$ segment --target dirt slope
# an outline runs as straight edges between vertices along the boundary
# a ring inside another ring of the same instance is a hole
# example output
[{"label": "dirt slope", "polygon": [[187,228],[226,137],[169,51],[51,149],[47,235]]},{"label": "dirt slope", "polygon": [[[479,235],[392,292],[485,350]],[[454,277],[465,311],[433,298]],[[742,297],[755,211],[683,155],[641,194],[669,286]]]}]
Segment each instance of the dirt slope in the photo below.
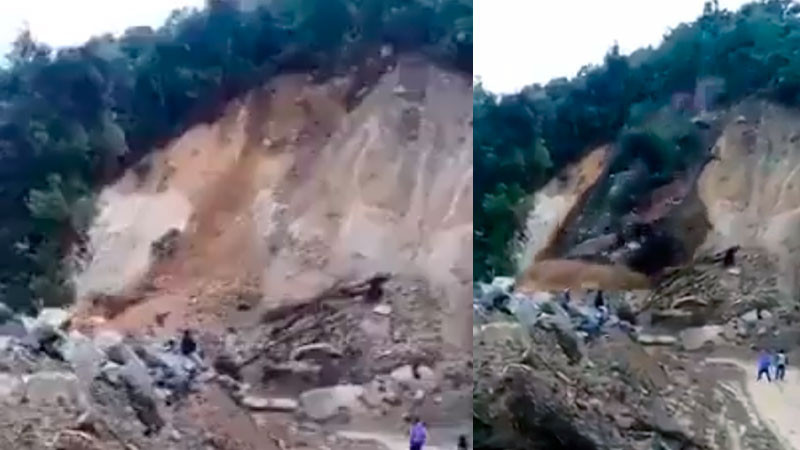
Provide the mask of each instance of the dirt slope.
[{"label": "dirt slope", "polygon": [[728,124],[713,151],[717,159],[708,164],[698,183],[699,194],[706,207],[713,229],[706,243],[707,248],[721,248],[731,245],[746,245],[762,247],[779,257],[784,289],[795,294],[800,288],[798,251],[800,247],[797,231],[800,227],[800,132],[798,112],[767,104],[757,104],[740,108],[744,114]]},{"label": "dirt slope", "polygon": [[533,206],[526,219],[525,240],[519,262],[519,270],[525,270],[536,261],[552,257],[550,247],[557,240],[563,229],[580,210],[591,189],[604,173],[612,149],[608,146],[603,146],[591,152],[577,163],[569,167],[535,194],[532,200]]},{"label": "dirt slope", "polygon": [[[98,313],[87,300],[99,297],[134,304],[112,320],[120,328],[139,329],[153,322],[156,315],[170,312],[164,321],[166,330],[191,322],[223,326],[235,319],[222,317],[227,302],[244,291],[262,298],[265,304],[312,295],[339,278],[357,278],[381,270],[425,278],[438,293],[443,310],[442,333],[448,343],[467,348],[471,321],[467,307],[457,307],[466,301],[471,280],[472,178],[471,86],[467,78],[444,71],[419,58],[408,56],[388,64],[387,71],[354,109],[346,110],[354,80],[342,78],[315,85],[302,75],[280,77],[231,107],[220,121],[194,128],[102,192],[100,213],[91,231],[90,258],[76,278],[80,303],[89,315]],[[173,256],[157,262],[150,251],[151,243],[172,229],[181,230]]]}]

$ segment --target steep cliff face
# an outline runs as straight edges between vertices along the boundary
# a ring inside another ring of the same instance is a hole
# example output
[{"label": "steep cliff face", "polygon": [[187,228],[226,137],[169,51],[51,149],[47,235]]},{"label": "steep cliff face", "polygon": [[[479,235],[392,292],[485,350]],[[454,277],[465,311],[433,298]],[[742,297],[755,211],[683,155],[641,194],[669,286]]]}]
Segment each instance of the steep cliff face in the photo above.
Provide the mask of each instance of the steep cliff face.
[{"label": "steep cliff face", "polygon": [[[472,280],[472,178],[471,81],[462,75],[447,72],[416,56],[405,56],[384,65],[384,72],[370,89],[354,89],[355,75],[316,85],[301,75],[280,77],[232,106],[219,121],[194,128],[103,191],[99,214],[90,233],[88,256],[76,278],[80,307],[94,315],[89,299],[103,298],[108,302],[121,298],[131,305],[113,319],[120,328],[136,328],[164,310],[172,310],[165,323],[166,330],[188,322],[218,323],[215,302],[243,286],[258,290],[264,304],[313,295],[337,280],[362,277],[381,270],[428,280],[441,306],[442,339],[453,345],[469,347],[471,317],[465,303]],[[168,240],[174,241],[165,257],[156,258],[152,243]],[[351,108],[353,91],[360,100]]]},{"label": "steep cliff face", "polygon": [[707,165],[698,182],[698,194],[705,205],[712,228],[704,245],[709,251],[735,245],[761,247],[777,258],[781,274],[781,288],[786,293],[796,294],[800,289],[800,232],[800,131],[799,112],[773,105],[759,103],[744,105],[739,108],[735,119],[728,124],[713,150],[716,158]]}]

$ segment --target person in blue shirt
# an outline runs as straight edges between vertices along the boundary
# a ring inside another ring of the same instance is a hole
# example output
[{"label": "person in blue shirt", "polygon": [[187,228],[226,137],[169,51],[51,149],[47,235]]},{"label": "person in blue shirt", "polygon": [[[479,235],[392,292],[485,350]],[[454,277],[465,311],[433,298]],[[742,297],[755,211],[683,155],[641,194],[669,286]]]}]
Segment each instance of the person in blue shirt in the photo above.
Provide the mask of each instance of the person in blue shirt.
[{"label": "person in blue shirt", "polygon": [[768,382],[771,382],[770,369],[772,359],[768,351],[762,350],[759,355],[758,364],[757,381],[761,381],[762,375],[766,376]]},{"label": "person in blue shirt", "polygon": [[415,418],[410,432],[410,450],[422,450],[426,442],[427,438],[427,432],[426,428],[424,424],[419,418]]}]

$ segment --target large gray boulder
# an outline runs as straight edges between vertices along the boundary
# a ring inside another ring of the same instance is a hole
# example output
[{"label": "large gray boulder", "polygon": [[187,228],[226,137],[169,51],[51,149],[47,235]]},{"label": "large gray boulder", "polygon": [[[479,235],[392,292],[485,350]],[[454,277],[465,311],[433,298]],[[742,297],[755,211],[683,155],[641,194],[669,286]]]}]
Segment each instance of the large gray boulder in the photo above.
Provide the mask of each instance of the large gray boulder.
[{"label": "large gray boulder", "polygon": [[20,376],[7,373],[0,373],[0,402],[7,403],[16,403],[22,396],[24,392],[24,386],[22,378]]},{"label": "large gray boulder", "polygon": [[302,393],[299,399],[300,412],[305,416],[312,420],[319,421],[326,421],[341,415],[342,413],[349,414],[362,410],[363,408],[360,398],[364,395],[364,387],[356,385],[340,385],[331,387],[313,389]]},{"label": "large gray boulder", "polygon": [[725,327],[721,325],[705,325],[707,326],[689,328],[681,331],[679,335],[681,344],[684,349],[691,351],[698,350],[707,345],[720,345],[723,341],[723,336],[725,332]]},{"label": "large gray boulder", "polygon": [[46,324],[56,329],[64,329],[69,323],[71,316],[69,312],[60,308],[43,308],[39,313],[34,323],[36,325]]},{"label": "large gray boulder", "polygon": [[163,427],[165,422],[160,413],[157,403],[155,389],[144,365],[141,361],[129,360],[122,368],[119,375],[128,397],[130,404],[136,413],[137,418],[142,422],[148,432],[157,432]]},{"label": "large gray boulder", "polygon": [[60,349],[64,358],[71,366],[82,385],[87,389],[95,377],[99,375],[103,364],[107,359],[106,354],[89,338],[76,331],[72,331]]},{"label": "large gray boulder", "polygon": [[55,371],[43,371],[21,377],[24,387],[24,395],[28,402],[35,404],[69,404],[77,406],[84,403],[85,399],[81,390],[77,376],[71,372]]}]

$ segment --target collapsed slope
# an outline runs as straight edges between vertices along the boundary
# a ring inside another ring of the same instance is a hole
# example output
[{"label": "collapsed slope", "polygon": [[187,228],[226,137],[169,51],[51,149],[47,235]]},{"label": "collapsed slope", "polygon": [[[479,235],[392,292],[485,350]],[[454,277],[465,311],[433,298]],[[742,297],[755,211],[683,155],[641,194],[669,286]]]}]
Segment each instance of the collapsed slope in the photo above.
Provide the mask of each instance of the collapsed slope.
[{"label": "collapsed slope", "polygon": [[[619,218],[622,223],[647,225],[646,233],[661,233],[677,243],[679,253],[673,263],[686,262],[701,254],[712,254],[733,246],[758,248],[777,258],[781,277],[780,288],[785,295],[792,296],[799,292],[796,229],[800,182],[797,169],[798,145],[797,112],[767,102],[748,100],[726,111],[717,113],[712,126],[720,130],[718,138],[709,149],[709,157],[702,167],[689,172],[677,174],[676,179],[645,198],[639,199],[640,207],[627,216]],[[586,225],[578,220],[585,212],[572,186],[575,182],[556,184],[555,179],[546,192],[549,198],[573,198],[560,214],[561,220],[551,220],[551,212],[543,212],[547,202],[537,202],[528,217],[529,233],[540,237],[529,241],[525,261],[565,258],[590,261],[622,261],[618,255],[634,255],[644,241],[625,229],[612,230],[606,235],[591,238],[556,250],[544,244],[556,241],[559,236],[577,232],[576,227]],[[571,173],[585,166],[597,164],[597,152],[593,152],[566,172],[564,178],[571,179]],[[630,274],[616,268],[617,277],[628,279]],[[529,267],[527,273],[546,270]],[[540,200],[544,194],[540,192],[535,199]],[[549,276],[536,273],[538,278]]]},{"label": "collapsed slope", "polygon": [[[438,292],[448,320],[442,323],[447,342],[465,345],[470,331],[468,311],[457,306],[465,300],[471,279],[472,166],[470,81],[459,75],[443,71],[421,58],[407,56],[399,59],[352,110],[347,110],[348,94],[360,90],[355,75],[316,85],[301,75],[280,77],[232,107],[222,119],[207,126],[196,127],[102,192],[100,214],[90,232],[89,260],[76,279],[80,303],[99,298],[136,304],[115,319],[121,327],[147,323],[161,310],[181,311],[196,297],[199,310],[208,291],[231,285],[256,285],[267,303],[312,295],[337,279],[356,278],[382,270],[426,278]],[[172,256],[157,262],[150,245],[174,229],[180,233]],[[367,68],[377,75],[393,62],[387,59]],[[167,319],[167,328],[182,321],[174,312]]]},{"label": "collapsed slope", "polygon": [[713,228],[705,244],[708,249],[719,249],[735,245],[760,247],[777,258],[781,276],[780,287],[794,298],[800,290],[798,250],[800,246],[797,233],[800,217],[800,179],[797,174],[800,163],[800,129],[798,125],[798,112],[771,104],[753,103],[737,107],[737,119],[728,124],[714,149],[715,159],[707,165],[698,183],[698,190]]}]

